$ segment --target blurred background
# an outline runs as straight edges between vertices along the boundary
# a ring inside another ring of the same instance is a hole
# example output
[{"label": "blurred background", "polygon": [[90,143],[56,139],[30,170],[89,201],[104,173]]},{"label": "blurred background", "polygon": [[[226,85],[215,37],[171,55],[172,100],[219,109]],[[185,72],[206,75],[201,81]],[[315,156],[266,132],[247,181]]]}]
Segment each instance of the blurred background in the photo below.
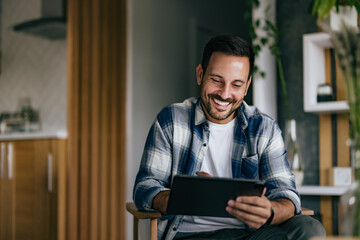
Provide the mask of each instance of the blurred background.
[{"label": "blurred background", "polygon": [[[278,56],[282,63],[288,97],[285,98],[275,58],[266,46],[262,47],[257,62],[266,75],[256,74],[250,92],[245,99],[247,103],[254,104],[277,120],[286,139],[288,117],[285,104],[287,100],[292,117],[296,122],[296,141],[301,155],[300,162],[303,179],[299,186],[331,185],[326,181],[321,182],[320,172],[325,169],[320,167],[320,148],[328,143],[321,143],[321,130],[322,114],[326,115],[325,125],[330,122],[331,146],[326,153],[330,167],[337,166],[337,131],[348,132],[348,125],[338,125],[337,114],[332,111],[304,111],[304,35],[322,32],[317,23],[317,16],[312,13],[313,0],[283,0],[261,1],[258,7],[250,5],[256,1],[234,0],[155,0],[151,1],[139,0],[78,0],[74,1],[58,0],[0,0],[1,17],[0,46],[1,69],[0,74],[0,141],[4,154],[20,148],[18,142],[39,141],[60,141],[61,148],[53,153],[62,155],[58,161],[50,164],[54,172],[50,179],[54,181],[56,194],[47,192],[45,197],[52,209],[50,218],[54,223],[49,231],[41,239],[132,239],[132,216],[125,212],[124,204],[132,201],[133,184],[138,169],[147,133],[158,112],[167,105],[198,94],[194,69],[200,62],[204,45],[211,37],[221,34],[237,34],[251,43],[254,39],[249,19],[265,18],[269,17],[278,30],[277,46],[282,53]],[[322,204],[331,208],[327,230],[335,236],[338,232],[337,203],[338,195],[308,193],[303,188],[302,201],[303,206],[314,210],[314,218],[324,221]],[[21,225],[2,226],[9,234],[0,239],[20,239]],[[41,179],[48,179],[42,184],[48,186],[49,159],[46,151],[44,163],[39,164],[45,169]],[[1,217],[3,223],[9,219],[21,219],[22,212],[16,212],[14,203],[13,212]],[[6,193],[21,193],[21,187],[8,186],[3,183],[0,187]],[[148,239],[148,221],[142,221],[141,239]],[[29,214],[27,229],[35,228],[30,222],[36,214]],[[40,194],[30,194],[32,205]],[[29,145],[29,151],[36,152],[40,148]],[[13,166],[16,173],[18,166],[4,160],[8,166]],[[33,176],[25,181],[35,180],[38,172],[34,171]],[[35,184],[25,189],[30,192],[37,188]],[[0,203],[2,208],[15,198]],[[26,152],[15,159],[27,159]],[[46,23],[30,22],[43,18]],[[317,89],[318,83],[310,87]],[[49,147],[50,151],[54,151],[55,147]],[[38,169],[36,164],[30,169]],[[319,83],[327,81],[322,78]]]}]

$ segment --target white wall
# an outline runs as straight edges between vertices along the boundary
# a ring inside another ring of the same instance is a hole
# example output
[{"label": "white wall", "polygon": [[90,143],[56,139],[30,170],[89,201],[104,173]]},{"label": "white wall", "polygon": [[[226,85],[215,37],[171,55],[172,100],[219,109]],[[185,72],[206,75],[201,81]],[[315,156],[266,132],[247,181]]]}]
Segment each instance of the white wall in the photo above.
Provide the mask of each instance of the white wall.
[{"label": "white wall", "polygon": [[[275,119],[277,119],[277,91],[276,76],[277,78],[276,69],[276,61],[275,57],[268,46],[264,47],[264,45],[259,52],[257,57],[255,63],[258,66],[259,70],[265,72],[266,75],[264,79],[257,73],[256,80],[252,82],[253,86],[253,104],[259,108],[263,112]],[[276,0],[261,0],[258,8],[254,8],[252,13],[252,17],[254,22],[259,19],[261,20],[261,26],[255,30],[259,40],[262,37],[266,37],[267,33],[263,29],[265,26],[265,20],[269,20],[275,24]],[[258,42],[253,44],[260,44]]]},{"label": "white wall", "polygon": [[[145,1],[141,0],[129,0],[129,7],[128,18],[129,22],[128,51],[128,77],[127,102],[128,106],[127,159],[127,201],[132,201],[132,193],[134,180],[138,169],[144,145],[148,131],[158,112],[165,106],[174,102],[179,102],[190,96],[195,95],[197,91],[195,80],[195,68],[201,58],[203,44],[211,35],[232,33],[237,34],[249,39],[247,25],[243,21],[244,2],[233,0],[224,2],[219,0],[204,1],[198,0],[174,0],[170,1],[162,0]],[[132,219],[128,213],[127,220],[128,226],[127,239],[132,239]],[[148,239],[148,228],[141,232],[142,239]],[[147,225],[148,221],[140,225]]]},{"label": "white wall", "polygon": [[53,41],[30,35],[13,31],[10,27],[25,20],[39,17],[41,8],[40,4],[40,0],[2,0],[1,27],[1,62],[0,85],[0,112],[7,111],[13,112],[17,110],[19,98],[27,97],[31,98],[32,105],[35,109],[40,111],[40,116],[42,123],[43,130],[66,130],[66,100],[67,96],[66,91],[66,39]]}]

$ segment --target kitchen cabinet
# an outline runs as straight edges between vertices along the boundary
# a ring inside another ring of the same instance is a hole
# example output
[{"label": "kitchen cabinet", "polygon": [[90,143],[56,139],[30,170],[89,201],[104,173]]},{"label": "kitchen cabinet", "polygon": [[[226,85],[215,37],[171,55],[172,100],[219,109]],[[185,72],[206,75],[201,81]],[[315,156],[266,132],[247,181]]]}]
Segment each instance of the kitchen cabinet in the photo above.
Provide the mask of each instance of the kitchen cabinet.
[{"label": "kitchen cabinet", "polygon": [[65,220],[65,180],[66,148],[65,139],[40,139],[35,140],[22,140],[0,141],[0,240],[16,240],[25,239],[44,240],[63,239]]}]

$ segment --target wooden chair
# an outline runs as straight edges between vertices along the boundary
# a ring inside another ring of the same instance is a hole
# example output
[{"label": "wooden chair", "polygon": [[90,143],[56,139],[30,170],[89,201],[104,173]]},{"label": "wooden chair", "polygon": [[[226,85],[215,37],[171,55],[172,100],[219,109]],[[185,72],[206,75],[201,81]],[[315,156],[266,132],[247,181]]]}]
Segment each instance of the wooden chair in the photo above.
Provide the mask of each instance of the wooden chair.
[{"label": "wooden chair", "polygon": [[[134,240],[138,240],[138,225],[139,219],[150,219],[150,239],[153,240],[157,240],[157,219],[161,217],[161,213],[159,212],[143,212],[138,210],[133,202],[129,202],[127,203],[126,204],[126,209],[129,213],[133,215],[133,232]],[[304,208],[302,208],[302,214],[305,215],[314,215],[314,211],[310,209]]]},{"label": "wooden chair", "polygon": [[129,202],[127,203],[126,204],[126,209],[129,213],[133,215],[133,238],[134,240],[138,240],[138,227],[139,219],[150,219],[150,239],[153,240],[157,240],[157,219],[161,217],[161,213],[159,212],[143,212],[138,210],[133,202]]}]

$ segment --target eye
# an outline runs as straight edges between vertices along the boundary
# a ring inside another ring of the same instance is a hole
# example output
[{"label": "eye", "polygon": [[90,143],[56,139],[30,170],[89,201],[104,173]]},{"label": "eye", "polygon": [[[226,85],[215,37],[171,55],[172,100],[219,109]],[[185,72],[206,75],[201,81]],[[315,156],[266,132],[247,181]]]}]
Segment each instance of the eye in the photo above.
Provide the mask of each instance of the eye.
[{"label": "eye", "polygon": [[211,78],[213,82],[217,83],[215,84],[220,84],[222,82],[220,80],[213,78]]},{"label": "eye", "polygon": [[235,83],[232,85],[236,88],[240,88],[243,84],[241,83]]}]

